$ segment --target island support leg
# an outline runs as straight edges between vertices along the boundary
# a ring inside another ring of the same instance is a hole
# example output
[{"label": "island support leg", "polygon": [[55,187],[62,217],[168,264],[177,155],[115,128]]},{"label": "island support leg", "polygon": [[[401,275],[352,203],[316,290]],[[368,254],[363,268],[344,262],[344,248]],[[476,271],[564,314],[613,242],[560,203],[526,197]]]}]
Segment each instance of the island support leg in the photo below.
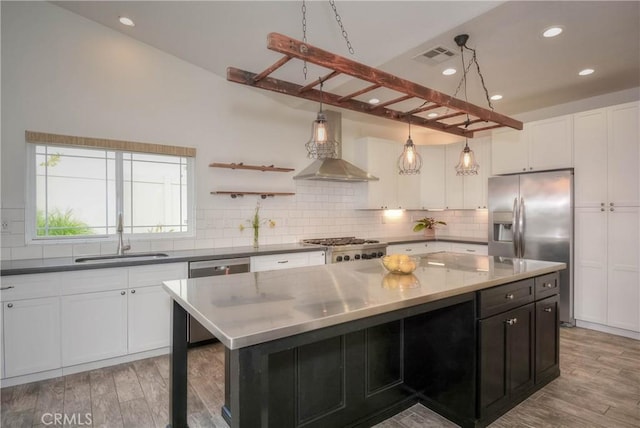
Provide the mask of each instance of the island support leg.
[{"label": "island support leg", "polygon": [[187,428],[187,324],[187,313],[174,299],[172,314],[172,335],[170,361],[170,404],[169,409],[170,413],[169,418],[170,423],[169,428]]}]

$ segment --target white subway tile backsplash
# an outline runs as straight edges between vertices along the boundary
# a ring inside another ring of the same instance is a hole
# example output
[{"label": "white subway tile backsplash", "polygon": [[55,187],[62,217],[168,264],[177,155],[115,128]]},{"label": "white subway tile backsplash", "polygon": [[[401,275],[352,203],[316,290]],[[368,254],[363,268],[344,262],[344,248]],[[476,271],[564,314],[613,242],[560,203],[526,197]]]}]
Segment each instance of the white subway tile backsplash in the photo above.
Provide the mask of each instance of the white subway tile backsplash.
[{"label": "white subway tile backsplash", "polygon": [[32,246],[15,247],[11,249],[11,256],[13,260],[22,259],[41,259],[43,256],[43,251],[42,246],[38,246],[30,245]]},{"label": "white subway tile backsplash", "polygon": [[73,246],[69,244],[58,244],[54,245],[42,245],[43,251],[43,258],[71,257],[72,257],[73,253]]}]

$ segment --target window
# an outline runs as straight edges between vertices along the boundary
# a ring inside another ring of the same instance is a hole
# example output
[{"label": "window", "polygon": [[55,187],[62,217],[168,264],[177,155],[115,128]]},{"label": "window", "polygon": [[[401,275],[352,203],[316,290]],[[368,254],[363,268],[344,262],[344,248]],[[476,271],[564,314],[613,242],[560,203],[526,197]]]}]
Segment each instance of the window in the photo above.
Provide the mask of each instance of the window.
[{"label": "window", "polygon": [[187,234],[192,231],[192,181],[193,157],[143,153],[107,149],[41,144],[28,144],[33,167],[32,201],[30,215],[33,225],[31,236],[33,240],[106,237],[115,234],[118,213],[123,213],[124,233],[133,235],[178,233]]}]

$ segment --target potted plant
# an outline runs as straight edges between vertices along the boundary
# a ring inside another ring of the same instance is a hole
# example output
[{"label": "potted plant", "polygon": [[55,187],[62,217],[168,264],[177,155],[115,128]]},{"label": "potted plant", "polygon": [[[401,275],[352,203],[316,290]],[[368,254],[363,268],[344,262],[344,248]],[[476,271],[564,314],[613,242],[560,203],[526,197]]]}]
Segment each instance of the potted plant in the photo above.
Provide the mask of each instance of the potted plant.
[{"label": "potted plant", "polygon": [[427,217],[417,220],[415,225],[412,230],[415,232],[425,231],[425,236],[429,236],[431,237],[435,236],[435,226],[440,225],[446,225],[446,222],[440,221],[432,217]]}]

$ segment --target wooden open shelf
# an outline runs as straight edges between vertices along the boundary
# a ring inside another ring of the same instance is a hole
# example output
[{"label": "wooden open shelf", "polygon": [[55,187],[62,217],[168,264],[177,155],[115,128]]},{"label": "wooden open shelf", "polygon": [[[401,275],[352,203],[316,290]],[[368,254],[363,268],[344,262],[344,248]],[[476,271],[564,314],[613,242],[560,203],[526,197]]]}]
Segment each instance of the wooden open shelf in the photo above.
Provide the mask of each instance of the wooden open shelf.
[{"label": "wooden open shelf", "polygon": [[[283,94],[324,103],[330,105],[400,122],[408,123],[463,137],[473,137],[475,132],[504,127],[523,130],[522,122],[495,112],[450,96],[432,89],[337,55],[284,35],[276,33],[270,33],[267,38],[267,48],[285,56],[260,73],[254,73],[231,67],[227,67],[227,80],[234,82]],[[331,71],[317,81],[304,85],[277,79],[269,76],[292,59],[296,59],[320,66]],[[368,86],[355,92],[347,94],[332,93],[315,89],[320,83],[333,78],[341,74],[348,75],[364,82]],[[368,103],[354,99],[358,96],[379,88],[387,88],[401,95],[373,106]],[[409,111],[402,111],[388,107],[407,100],[416,100],[416,107]],[[448,109],[443,115],[431,119],[418,114],[441,107]],[[460,118],[452,121],[446,121],[453,118]]]},{"label": "wooden open shelf", "polygon": [[287,192],[262,192],[240,191],[212,191],[211,194],[214,195],[228,195],[232,198],[242,197],[245,195],[257,195],[264,199],[268,197],[281,196],[290,196],[295,195],[295,193]]},{"label": "wooden open shelf", "polygon": [[218,168],[237,169],[252,170],[256,170],[266,172],[266,171],[273,172],[289,172],[294,171],[294,168],[275,167],[274,165],[264,166],[266,165],[246,165],[242,162],[238,163],[219,163],[215,162],[208,165],[211,167]]}]

